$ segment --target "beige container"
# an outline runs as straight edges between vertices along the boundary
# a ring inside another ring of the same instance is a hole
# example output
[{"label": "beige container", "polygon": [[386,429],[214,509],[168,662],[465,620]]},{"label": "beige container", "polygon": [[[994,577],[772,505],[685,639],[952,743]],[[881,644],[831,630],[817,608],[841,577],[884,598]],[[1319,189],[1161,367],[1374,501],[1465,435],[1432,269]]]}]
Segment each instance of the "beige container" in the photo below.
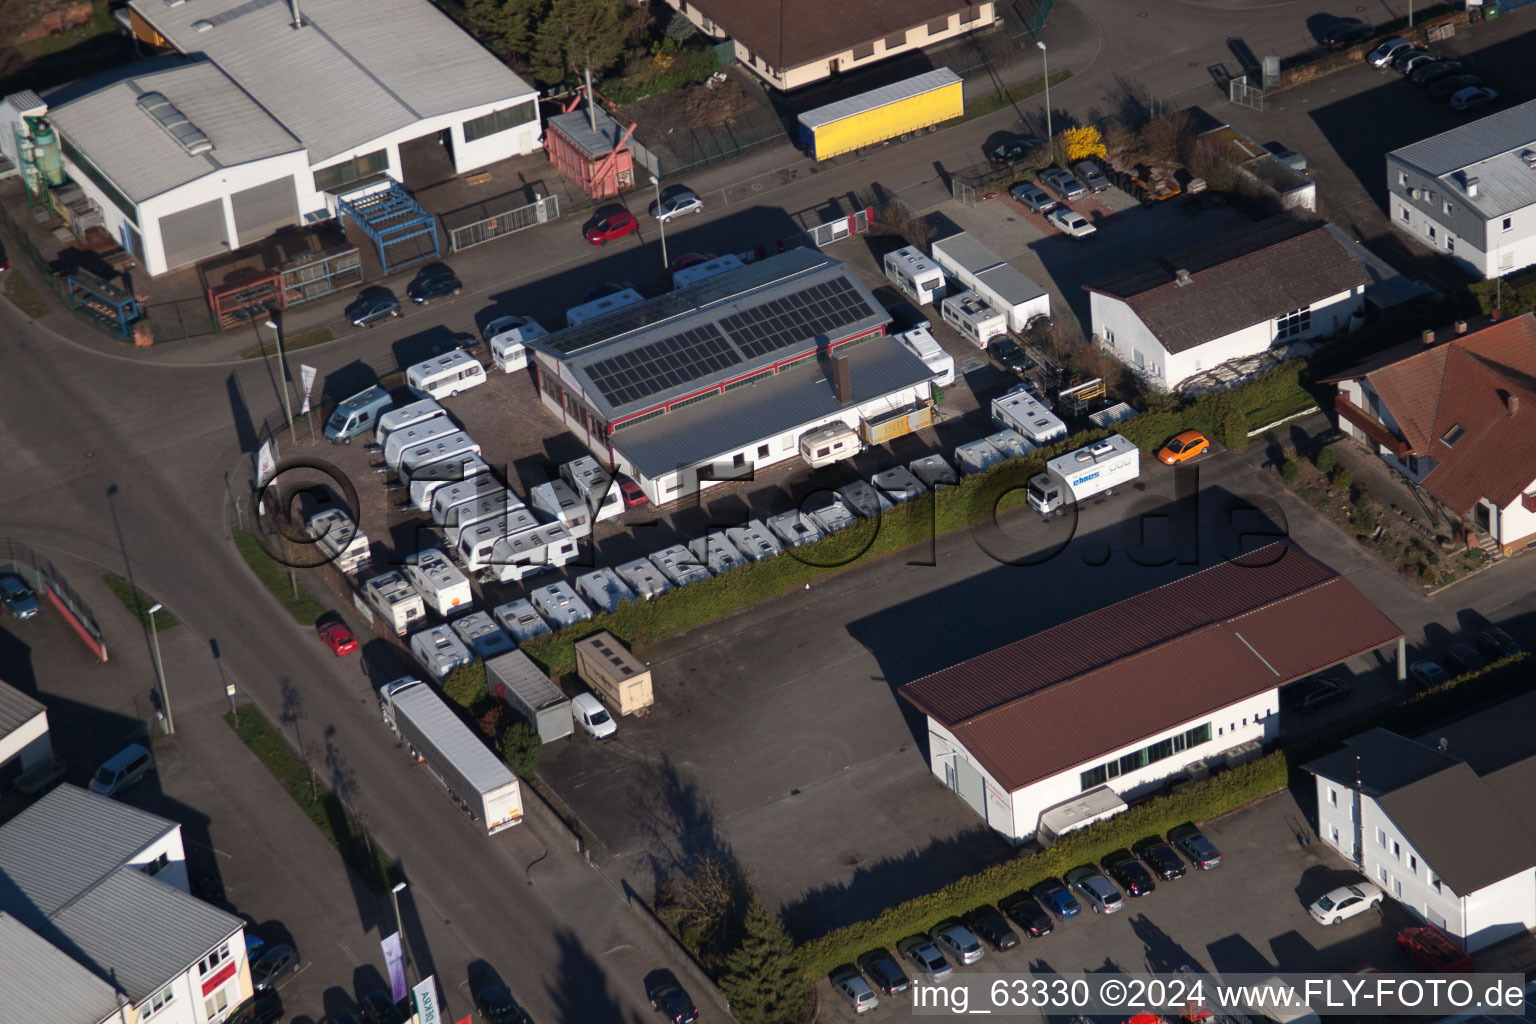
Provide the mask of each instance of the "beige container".
[{"label": "beige container", "polygon": [[650,669],[636,658],[611,634],[603,631],[578,641],[574,646],[578,673],[607,705],[621,715],[629,715],[648,707],[654,702]]}]

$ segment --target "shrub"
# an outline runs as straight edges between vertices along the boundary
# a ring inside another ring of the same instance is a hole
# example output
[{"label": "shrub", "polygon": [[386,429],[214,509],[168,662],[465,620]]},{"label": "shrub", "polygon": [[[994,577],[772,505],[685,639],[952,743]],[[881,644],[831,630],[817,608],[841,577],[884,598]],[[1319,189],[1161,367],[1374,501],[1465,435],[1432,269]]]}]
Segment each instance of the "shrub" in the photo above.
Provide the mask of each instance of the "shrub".
[{"label": "shrub", "polygon": [[1058,139],[1065,152],[1068,164],[1090,159],[1107,161],[1107,150],[1100,132],[1097,128],[1089,126],[1067,128],[1058,134]]},{"label": "shrub", "polygon": [[1430,565],[1425,565],[1420,568],[1418,575],[1420,580],[1423,584],[1433,586],[1436,580],[1436,574],[1434,569]]},{"label": "shrub", "polygon": [[1286,460],[1279,464],[1279,472],[1282,479],[1286,484],[1290,485],[1295,484],[1299,476],[1299,469],[1297,465],[1294,461]]},{"label": "shrub", "polygon": [[1340,467],[1334,471],[1331,480],[1334,487],[1347,490],[1352,487],[1354,480],[1352,473],[1346,468]]},{"label": "shrub", "polygon": [[1318,470],[1326,474],[1331,472],[1335,467],[1337,463],[1337,458],[1335,453],[1331,447],[1325,447],[1318,452],[1315,463]]},{"label": "shrub", "polygon": [[507,728],[503,738],[503,756],[506,764],[520,778],[531,779],[537,771],[541,759],[543,743],[535,727],[530,723],[521,720],[515,722]]},{"label": "shrub", "polygon": [[1351,499],[1353,504],[1357,510],[1365,510],[1373,507],[1373,500],[1369,492],[1362,489],[1356,489],[1353,494]]},{"label": "shrub", "polygon": [[442,683],[442,691],[447,698],[464,710],[471,710],[488,697],[486,672],[483,660],[477,658],[469,664],[453,670]]}]

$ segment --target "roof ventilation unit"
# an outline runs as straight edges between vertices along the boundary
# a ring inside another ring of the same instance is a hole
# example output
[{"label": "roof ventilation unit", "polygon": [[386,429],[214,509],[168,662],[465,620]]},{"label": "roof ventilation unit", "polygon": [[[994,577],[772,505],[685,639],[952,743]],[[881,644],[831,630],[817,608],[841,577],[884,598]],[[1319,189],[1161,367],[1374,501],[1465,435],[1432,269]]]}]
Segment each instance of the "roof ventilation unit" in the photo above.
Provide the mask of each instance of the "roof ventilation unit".
[{"label": "roof ventilation unit", "polygon": [[1530,149],[1525,149],[1519,155],[1522,160],[1526,163],[1529,168],[1536,169],[1536,150]]},{"label": "roof ventilation unit", "polygon": [[1478,177],[1474,176],[1468,176],[1464,178],[1464,183],[1466,194],[1470,197],[1476,197],[1479,193],[1479,187],[1480,181]]},{"label": "roof ventilation unit", "polygon": [[196,21],[191,25],[194,31],[201,33],[211,30],[214,26],[213,22],[205,19]]},{"label": "roof ventilation unit", "polygon": [[210,139],[162,94],[158,92],[146,92],[137,99],[138,106],[151,117],[191,155],[195,156],[210,152],[215,147]]},{"label": "roof ventilation unit", "polygon": [[1175,283],[1181,287],[1186,286],[1191,283],[1191,277],[1190,272],[1186,269],[1176,269],[1175,274]]},{"label": "roof ventilation unit", "polygon": [[181,6],[185,4],[186,0],[164,0],[166,6],[172,8]]}]

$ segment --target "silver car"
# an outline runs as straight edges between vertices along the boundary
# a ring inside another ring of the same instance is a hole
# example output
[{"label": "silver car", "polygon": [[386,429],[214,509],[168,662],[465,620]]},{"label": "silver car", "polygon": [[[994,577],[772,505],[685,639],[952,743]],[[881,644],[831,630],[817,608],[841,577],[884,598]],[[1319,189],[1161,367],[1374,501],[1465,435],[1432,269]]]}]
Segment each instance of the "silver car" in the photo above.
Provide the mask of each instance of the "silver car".
[{"label": "silver car", "polygon": [[1392,37],[1384,41],[1365,58],[1374,66],[1379,68],[1388,65],[1400,51],[1412,48],[1412,43],[1408,40],[1401,37]]},{"label": "silver car", "polygon": [[849,1001],[855,1012],[861,1014],[874,1009],[879,1005],[878,995],[855,968],[845,968],[832,974],[830,979],[834,988]]},{"label": "silver car", "polygon": [[1045,214],[1057,206],[1057,201],[1042,189],[1032,183],[1021,182],[1010,188],[1010,193],[1013,198],[1033,212],[1039,214]]},{"label": "silver car", "polygon": [[1118,912],[1124,908],[1124,899],[1118,889],[1103,875],[1092,867],[1085,866],[1074,869],[1064,877],[1068,885],[1083,895],[1095,913],[1108,914]]},{"label": "silver car", "polygon": [[1091,161],[1084,160],[1074,165],[1073,169],[1078,179],[1087,186],[1089,190],[1095,193],[1106,191],[1110,186],[1110,182],[1098,165]]},{"label": "silver car", "polygon": [[1041,173],[1040,179],[1063,199],[1070,202],[1081,197],[1086,194],[1086,190],[1083,186],[1070,172],[1057,168],[1053,168]]},{"label": "silver car", "polygon": [[929,937],[942,949],[962,965],[971,965],[984,957],[984,948],[975,935],[965,926],[958,922],[948,921],[934,928]]}]

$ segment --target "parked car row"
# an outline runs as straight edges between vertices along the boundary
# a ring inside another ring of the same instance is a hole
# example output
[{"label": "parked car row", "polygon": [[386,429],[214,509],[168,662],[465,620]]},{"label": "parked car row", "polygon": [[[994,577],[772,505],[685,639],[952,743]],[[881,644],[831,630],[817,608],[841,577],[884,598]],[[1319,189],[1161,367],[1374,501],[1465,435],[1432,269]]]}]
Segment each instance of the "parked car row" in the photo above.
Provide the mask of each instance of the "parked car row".
[{"label": "parked car row", "polygon": [[1048,222],[1065,234],[1078,238],[1086,238],[1096,233],[1097,228],[1080,213],[1062,204],[1083,198],[1090,193],[1097,193],[1107,190],[1111,184],[1109,179],[1094,162],[1085,160],[1074,165],[1073,171],[1053,167],[1040,172],[1037,183],[1024,181],[1014,184],[1010,189],[1010,195],[1032,212],[1045,216]]},{"label": "parked car row", "polygon": [[[389,287],[375,285],[363,289],[355,300],[346,307],[345,315],[353,327],[367,327],[383,320],[400,317],[402,304]],[[423,267],[406,287],[407,296],[413,304],[426,306],[434,299],[459,295],[462,290],[462,282],[451,268],[439,261]]]},{"label": "parked car row", "polygon": [[1402,37],[1391,37],[1378,45],[1366,58],[1373,66],[1392,69],[1419,85],[1426,86],[1431,97],[1449,104],[1456,111],[1468,111],[1483,106],[1498,98],[1498,92],[1485,84],[1480,76],[1469,72],[1461,62],[1442,60],[1431,52],[1414,47],[1410,41]]},{"label": "parked car row", "polygon": [[987,949],[1002,953],[1021,945],[1020,931],[1034,939],[1051,934],[1057,922],[1080,917],[1085,903],[1093,913],[1112,914],[1124,908],[1126,895],[1139,898],[1156,890],[1157,880],[1172,881],[1184,877],[1189,866],[1206,871],[1221,865],[1223,856],[1207,838],[1190,825],[1173,830],[1167,838],[1153,837],[1104,857],[1099,865],[1087,864],[1071,870],[1061,879],[1049,878],[999,901],[998,906],[984,905],[958,919],[945,919],[925,934],[915,934],[898,942],[894,951],[881,948],[861,955],[855,964],[841,966],[828,975],[833,987],[859,1014],[877,1007],[880,995],[893,996],[909,991],[913,975],[931,982],[984,959]]},{"label": "parked car row", "polygon": [[1521,653],[1522,647],[1508,632],[1478,616],[1468,622],[1468,640],[1454,640],[1446,645],[1438,659],[1426,657],[1416,658],[1409,663],[1408,675],[1420,688],[1427,689],[1441,685],[1458,676],[1478,670],[1490,662]]}]

